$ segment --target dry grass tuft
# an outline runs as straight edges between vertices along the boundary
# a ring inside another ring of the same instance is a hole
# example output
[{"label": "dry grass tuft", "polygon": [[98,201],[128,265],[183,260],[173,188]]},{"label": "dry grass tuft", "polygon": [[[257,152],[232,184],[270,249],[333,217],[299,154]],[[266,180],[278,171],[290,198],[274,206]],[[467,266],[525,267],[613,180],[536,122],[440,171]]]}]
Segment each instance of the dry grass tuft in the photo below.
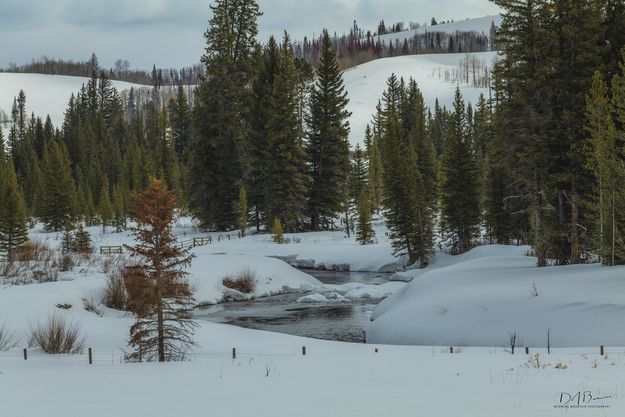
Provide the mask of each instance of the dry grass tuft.
[{"label": "dry grass tuft", "polygon": [[51,354],[75,354],[79,353],[83,350],[86,338],[82,333],[80,326],[76,323],[68,322],[62,317],[56,313],[48,317],[46,322],[38,322],[37,325],[30,330],[29,341],[29,346],[38,346],[45,352]]},{"label": "dry grass tuft", "polygon": [[222,283],[225,287],[239,291],[239,292],[248,294],[253,292],[256,285],[256,273],[249,268],[246,268],[231,277],[229,276],[223,278]]}]

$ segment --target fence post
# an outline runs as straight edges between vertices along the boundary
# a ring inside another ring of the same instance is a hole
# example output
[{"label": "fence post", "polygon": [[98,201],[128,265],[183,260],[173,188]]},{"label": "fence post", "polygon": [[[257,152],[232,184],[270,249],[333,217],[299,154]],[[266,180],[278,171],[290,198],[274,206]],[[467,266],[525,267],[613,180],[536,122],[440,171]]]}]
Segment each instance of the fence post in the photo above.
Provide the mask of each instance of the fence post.
[{"label": "fence post", "polygon": [[28,358],[27,350],[25,347],[23,350],[23,356],[24,360],[27,360]]},{"label": "fence post", "polygon": [[604,347],[602,344],[600,347],[600,355],[603,356],[604,354]]},{"label": "fence post", "polygon": [[450,347],[450,353],[453,354],[453,347]]},{"label": "fence post", "polygon": [[235,360],[236,358],[236,348],[232,348],[232,359]]},{"label": "fence post", "polygon": [[378,353],[378,348],[375,348],[374,351],[376,353]]},{"label": "fence post", "polygon": [[302,346],[302,355],[305,356],[306,354],[306,346]]},{"label": "fence post", "polygon": [[89,365],[92,365],[93,361],[92,356],[92,348],[88,348],[88,359]]},{"label": "fence post", "polygon": [[526,346],[525,349],[525,354],[528,355],[529,355],[529,347]]}]

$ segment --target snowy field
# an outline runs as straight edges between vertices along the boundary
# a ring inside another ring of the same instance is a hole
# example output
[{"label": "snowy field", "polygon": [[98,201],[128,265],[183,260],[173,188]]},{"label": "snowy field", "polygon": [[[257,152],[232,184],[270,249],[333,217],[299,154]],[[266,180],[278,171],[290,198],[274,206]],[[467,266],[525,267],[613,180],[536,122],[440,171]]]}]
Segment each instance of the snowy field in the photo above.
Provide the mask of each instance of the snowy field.
[{"label": "snowy field", "polygon": [[[625,346],[623,338],[624,307],[619,297],[625,292],[624,270],[590,266],[538,269],[533,266],[535,260],[526,256],[527,247],[484,246],[459,257],[439,254],[427,270],[399,271],[394,278],[413,281],[389,283],[397,292],[380,305],[368,334],[369,345],[322,341],[199,321],[196,339],[199,345],[185,363],[153,364],[124,364],[122,358],[132,317],[122,312],[104,308],[101,316],[83,309],[82,298],[99,298],[106,282],[100,255],[69,273],[61,273],[59,281],[42,284],[6,285],[0,288],[0,319],[21,338],[15,347],[0,353],[0,415],[29,417],[39,415],[58,417],[86,415],[90,417],[129,416],[169,417],[175,415],[262,416],[451,416],[549,416],[553,415],[620,416],[625,412]],[[320,295],[342,290],[345,297],[354,288],[327,286],[275,257],[315,259],[314,264],[338,262],[352,266],[370,265],[378,269],[392,259],[388,242],[383,240],[363,254],[357,244],[338,231],[287,235],[293,243],[277,246],[265,234],[240,239],[214,234],[215,243],[196,249],[190,277],[198,300],[214,303],[220,295],[219,279],[247,267],[255,269],[260,283],[254,296],[259,297],[283,291],[298,291]],[[86,347],[94,348],[95,364],[87,365],[87,355],[50,356],[32,348],[26,361],[21,357],[28,329],[54,311],[80,325],[86,336]],[[99,228],[89,228],[96,245],[132,243],[126,233],[102,235]],[[545,344],[531,339],[529,330],[535,325],[542,337],[546,325],[552,327],[553,351],[547,355]],[[184,218],[174,231],[182,240],[201,235]],[[569,398],[564,394],[587,393],[578,408],[557,408]],[[60,236],[33,230],[30,235],[53,246],[60,244]],[[506,352],[508,331],[516,331],[520,338],[515,356]],[[579,324],[577,339],[569,336],[574,329],[565,326],[568,321]],[[387,343],[423,343],[431,346],[392,346]],[[606,347],[605,356],[599,356],[599,339]],[[537,284],[539,296],[530,295],[533,282]],[[377,225],[378,236],[384,236],[383,226]],[[530,356],[523,354],[524,345],[530,346]],[[60,309],[56,305],[71,304],[70,309]],[[232,360],[232,347],[237,349],[237,358]],[[168,400],[155,401],[155,393]]]}]

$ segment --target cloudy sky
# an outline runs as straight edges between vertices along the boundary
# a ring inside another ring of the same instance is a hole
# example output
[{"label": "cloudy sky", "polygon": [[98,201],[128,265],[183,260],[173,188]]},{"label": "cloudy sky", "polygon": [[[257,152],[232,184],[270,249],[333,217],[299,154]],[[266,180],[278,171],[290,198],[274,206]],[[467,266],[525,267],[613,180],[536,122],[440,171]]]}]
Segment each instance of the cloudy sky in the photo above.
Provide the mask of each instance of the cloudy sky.
[{"label": "cloudy sky", "polygon": [[[0,67],[6,67],[10,62],[23,63],[34,57],[46,56],[67,59],[84,60],[94,51],[102,64],[109,67],[118,58],[129,60],[133,68],[150,68],[154,62],[158,67],[178,67],[198,62],[204,47],[203,34],[210,16],[208,0],[0,0]],[[497,13],[498,8],[487,0],[258,0],[264,14],[259,20],[260,40],[267,39],[270,34],[281,34],[285,28],[295,38],[299,39],[306,35],[318,34],[324,27],[343,34],[355,18],[361,27],[373,29],[382,17],[387,23],[399,21],[427,22],[434,16],[439,20],[460,19]]]}]

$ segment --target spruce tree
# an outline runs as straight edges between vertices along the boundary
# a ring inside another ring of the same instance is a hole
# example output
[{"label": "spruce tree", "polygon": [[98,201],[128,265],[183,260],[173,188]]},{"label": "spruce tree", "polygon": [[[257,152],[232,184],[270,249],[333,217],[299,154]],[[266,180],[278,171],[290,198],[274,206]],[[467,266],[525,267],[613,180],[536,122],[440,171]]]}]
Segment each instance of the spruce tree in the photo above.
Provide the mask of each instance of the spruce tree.
[{"label": "spruce tree", "polygon": [[196,104],[193,117],[194,137],[191,144],[190,176],[190,207],[205,226],[226,229],[236,226],[237,220],[233,208],[238,198],[239,188],[244,176],[244,153],[248,130],[247,118],[250,102],[250,84],[254,74],[253,52],[256,46],[257,18],[260,14],[257,2],[253,0],[217,0],[215,5],[211,7],[213,13],[208,29],[205,34],[207,45],[202,61],[206,73],[196,91]]},{"label": "spruce tree", "polygon": [[163,182],[152,179],[148,188],[135,195],[132,212],[137,224],[132,230],[136,243],[132,246],[125,246],[137,263],[126,268],[124,274],[124,280],[129,296],[129,307],[137,319],[131,327],[129,344],[134,350],[126,358],[131,361],[168,361],[185,360],[188,349],[194,346],[193,335],[196,324],[188,318],[193,301],[191,291],[185,279],[187,273],[183,270],[190,265],[192,257],[188,250],[174,244],[176,239],[171,230],[176,218],[175,208],[176,204],[174,193],[168,190]]},{"label": "spruce tree", "polygon": [[475,152],[468,136],[465,106],[459,89],[456,89],[454,101],[454,111],[450,118],[449,134],[446,138],[441,166],[441,206],[443,226],[451,240],[454,253],[463,253],[472,248],[475,240],[479,235],[480,215],[480,170],[475,156]]},{"label": "spruce tree", "polygon": [[58,231],[62,229],[67,223],[71,223],[75,217],[77,204],[76,199],[74,182],[71,175],[70,162],[67,152],[62,144],[53,141],[45,145],[44,156],[42,163],[42,177],[41,192],[38,198],[38,208],[37,213],[47,230]]},{"label": "spruce tree", "polygon": [[264,163],[265,167],[264,201],[263,206],[266,220],[279,217],[286,231],[293,231],[298,229],[305,214],[307,190],[305,172],[306,164],[305,155],[302,144],[299,138],[298,101],[298,80],[292,48],[288,35],[286,33],[278,57],[272,84],[269,86],[268,103],[268,115],[266,128],[268,148],[272,152]]},{"label": "spruce tree", "polygon": [[375,232],[374,231],[371,224],[371,211],[368,193],[363,191],[359,196],[357,205],[358,211],[358,220],[356,232],[356,240],[363,245],[366,245],[374,243]]},{"label": "spruce tree", "polygon": [[191,134],[192,122],[191,111],[188,102],[188,98],[185,92],[183,85],[179,85],[177,91],[175,98],[170,99],[169,106],[169,116],[173,146],[178,160],[185,162],[187,161],[189,145],[191,140]]},{"label": "spruce tree", "polygon": [[0,132],[0,242],[0,253],[10,257],[28,239],[27,218],[27,212],[24,199],[18,184],[12,161],[6,158],[3,148],[3,140]]},{"label": "spruce tree", "polygon": [[74,251],[81,254],[89,254],[93,252],[92,242],[90,233],[85,229],[82,223],[79,223],[78,227],[74,234]]},{"label": "spruce tree", "polygon": [[340,190],[345,183],[349,170],[349,144],[348,140],[349,128],[348,118],[350,114],[346,109],[348,100],[340,71],[328,32],[324,31],[323,36],[320,66],[317,72],[317,80],[311,92],[309,113],[307,118],[308,136],[306,147],[310,169],[311,181],[308,204],[312,230],[320,230],[322,220],[334,217],[341,209],[342,198]]},{"label": "spruce tree", "polygon": [[280,218],[276,217],[274,220],[271,230],[272,238],[275,243],[281,244],[285,241],[283,233],[283,227]]}]

